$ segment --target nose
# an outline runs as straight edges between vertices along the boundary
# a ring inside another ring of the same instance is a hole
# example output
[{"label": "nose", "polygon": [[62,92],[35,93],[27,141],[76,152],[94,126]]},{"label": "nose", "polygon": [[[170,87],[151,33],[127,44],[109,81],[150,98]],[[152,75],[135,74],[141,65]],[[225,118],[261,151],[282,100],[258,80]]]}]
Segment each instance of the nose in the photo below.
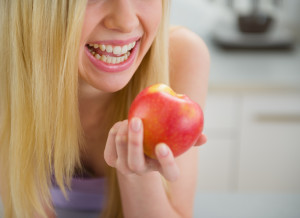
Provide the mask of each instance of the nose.
[{"label": "nose", "polygon": [[113,0],[110,7],[109,7],[107,15],[104,20],[104,24],[106,28],[117,31],[127,33],[132,32],[139,24],[139,20],[135,10],[135,8],[132,0]]}]

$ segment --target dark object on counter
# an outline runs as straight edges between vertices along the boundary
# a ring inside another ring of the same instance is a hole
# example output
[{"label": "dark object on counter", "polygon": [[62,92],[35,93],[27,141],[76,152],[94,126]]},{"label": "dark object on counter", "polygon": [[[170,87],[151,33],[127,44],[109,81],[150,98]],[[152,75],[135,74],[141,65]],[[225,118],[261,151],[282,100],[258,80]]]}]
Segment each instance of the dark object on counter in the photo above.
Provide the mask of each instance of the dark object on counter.
[{"label": "dark object on counter", "polygon": [[[235,0],[227,0],[229,6],[231,10],[235,15],[235,21],[229,23],[224,20],[220,20],[220,23],[215,25],[212,34],[212,39],[219,47],[227,49],[245,49],[249,50],[266,49],[292,49],[294,45],[294,36],[292,31],[287,27],[279,25],[279,22],[275,20],[273,15],[263,11],[260,7],[261,0],[248,0],[252,3],[250,7],[250,12],[246,14],[237,13],[235,9]],[[279,6],[281,0],[273,0],[274,5]]]},{"label": "dark object on counter", "polygon": [[293,48],[294,44],[294,38],[291,32],[287,29],[285,29],[276,25],[265,32],[261,33],[253,33],[255,32],[248,33],[242,32],[236,28],[236,26],[225,23],[221,23],[214,26],[216,27],[212,33],[212,39],[215,44],[222,48],[227,49],[244,49],[251,50],[256,49],[254,50],[260,49],[264,50],[265,49],[270,49],[289,50]]},{"label": "dark object on counter", "polygon": [[260,13],[262,14],[239,15],[238,18],[238,26],[240,31],[246,33],[263,33],[269,30],[273,22],[273,18],[271,16],[264,14]]}]

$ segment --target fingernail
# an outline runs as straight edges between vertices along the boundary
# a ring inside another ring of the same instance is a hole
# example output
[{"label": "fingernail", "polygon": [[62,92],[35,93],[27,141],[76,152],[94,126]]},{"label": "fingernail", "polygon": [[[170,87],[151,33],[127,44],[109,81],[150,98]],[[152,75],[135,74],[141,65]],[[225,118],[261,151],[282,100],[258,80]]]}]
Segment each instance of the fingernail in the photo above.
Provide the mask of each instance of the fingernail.
[{"label": "fingernail", "polygon": [[160,145],[159,147],[159,151],[158,151],[160,155],[160,156],[165,157],[168,155],[169,151],[166,145]]},{"label": "fingernail", "polygon": [[142,126],[141,120],[138,118],[133,118],[131,121],[131,127],[133,131],[138,132],[141,128],[141,124]]}]

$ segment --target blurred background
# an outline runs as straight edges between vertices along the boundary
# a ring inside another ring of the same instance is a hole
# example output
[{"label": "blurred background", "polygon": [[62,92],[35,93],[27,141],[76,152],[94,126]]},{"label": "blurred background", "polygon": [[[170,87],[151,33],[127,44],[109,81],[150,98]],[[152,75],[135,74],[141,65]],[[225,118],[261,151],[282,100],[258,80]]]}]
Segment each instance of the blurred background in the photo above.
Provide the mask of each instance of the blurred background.
[{"label": "blurred background", "polygon": [[205,132],[209,138],[207,144],[199,148],[199,179],[195,204],[195,218],[218,217],[239,217],[264,218],[268,217],[279,218],[300,217],[300,12],[300,0],[172,0],[171,15],[171,24],[185,26],[197,33],[206,43],[209,49],[211,57],[211,66],[209,88],[205,113]]},{"label": "blurred background", "polygon": [[195,204],[194,218],[216,217],[261,218],[300,218],[300,12],[300,0],[172,0],[171,19],[171,24],[186,26],[201,36],[208,46],[211,57],[211,66],[208,97],[205,112],[205,132],[209,138],[207,144],[199,148],[199,179]]}]

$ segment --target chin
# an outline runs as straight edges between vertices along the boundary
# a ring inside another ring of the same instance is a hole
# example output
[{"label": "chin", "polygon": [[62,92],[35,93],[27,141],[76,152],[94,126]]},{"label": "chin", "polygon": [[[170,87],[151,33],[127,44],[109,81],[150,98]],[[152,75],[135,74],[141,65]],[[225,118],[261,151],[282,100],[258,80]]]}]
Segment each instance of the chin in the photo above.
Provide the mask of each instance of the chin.
[{"label": "chin", "polygon": [[117,75],[104,78],[102,77],[80,77],[80,87],[81,89],[90,90],[91,93],[95,92],[106,93],[114,93],[123,89],[129,82],[131,78],[131,76],[127,74],[123,75]]},{"label": "chin", "polygon": [[118,82],[113,84],[104,84],[100,86],[96,87],[94,87],[100,91],[107,93],[113,93],[117,92],[121,90],[127,85],[129,81],[123,83],[122,82]]}]

